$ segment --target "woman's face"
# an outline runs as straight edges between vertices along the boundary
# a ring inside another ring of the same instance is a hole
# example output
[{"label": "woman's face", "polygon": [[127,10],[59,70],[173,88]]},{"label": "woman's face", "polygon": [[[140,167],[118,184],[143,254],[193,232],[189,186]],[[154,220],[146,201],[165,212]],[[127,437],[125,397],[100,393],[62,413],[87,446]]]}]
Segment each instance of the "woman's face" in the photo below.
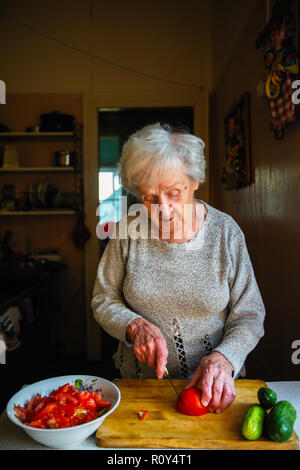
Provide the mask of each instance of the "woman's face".
[{"label": "woman's face", "polygon": [[193,213],[193,205],[194,191],[198,188],[199,184],[187,176],[182,169],[165,173],[154,186],[144,187],[139,188],[139,193],[141,201],[146,208],[149,217],[161,233],[169,232],[172,234],[182,228],[184,223],[189,223]]}]

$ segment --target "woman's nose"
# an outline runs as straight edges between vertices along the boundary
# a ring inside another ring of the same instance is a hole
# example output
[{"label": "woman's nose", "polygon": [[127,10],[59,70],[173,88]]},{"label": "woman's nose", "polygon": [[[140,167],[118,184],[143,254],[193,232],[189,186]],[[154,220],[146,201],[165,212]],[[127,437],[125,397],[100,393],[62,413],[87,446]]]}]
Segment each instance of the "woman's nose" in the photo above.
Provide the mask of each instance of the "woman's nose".
[{"label": "woman's nose", "polygon": [[172,212],[172,209],[171,204],[167,198],[163,195],[162,194],[159,198],[160,209],[161,213],[163,219],[169,219]]}]

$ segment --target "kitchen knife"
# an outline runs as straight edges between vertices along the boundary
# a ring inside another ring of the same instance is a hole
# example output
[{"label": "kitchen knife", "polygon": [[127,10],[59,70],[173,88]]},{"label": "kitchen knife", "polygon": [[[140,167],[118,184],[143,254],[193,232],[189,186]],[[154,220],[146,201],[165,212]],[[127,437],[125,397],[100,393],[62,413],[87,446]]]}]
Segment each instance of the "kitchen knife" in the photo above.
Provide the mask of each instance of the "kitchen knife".
[{"label": "kitchen knife", "polygon": [[174,390],[178,398],[184,403],[184,401],[176,389],[176,388],[169,375],[169,373],[167,367],[165,367],[164,372],[164,377],[167,377],[169,381],[169,382]]}]

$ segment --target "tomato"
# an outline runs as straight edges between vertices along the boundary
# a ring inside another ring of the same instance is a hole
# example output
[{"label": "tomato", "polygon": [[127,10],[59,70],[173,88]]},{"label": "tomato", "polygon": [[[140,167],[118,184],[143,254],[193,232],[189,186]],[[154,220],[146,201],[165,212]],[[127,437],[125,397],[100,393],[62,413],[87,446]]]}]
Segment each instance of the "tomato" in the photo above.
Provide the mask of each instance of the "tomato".
[{"label": "tomato", "polygon": [[138,413],[139,413],[139,419],[141,420],[145,420],[149,412],[149,410],[140,409]]},{"label": "tomato", "polygon": [[201,395],[199,390],[195,387],[191,387],[183,390],[177,400],[176,405],[176,409],[180,412],[187,415],[194,416],[200,416],[208,413],[208,409],[201,404]]},{"label": "tomato", "polygon": [[79,392],[78,396],[80,400],[84,400],[88,399],[91,395],[90,392],[86,391],[88,390],[84,390],[80,392]]},{"label": "tomato", "polygon": [[103,400],[102,397],[101,392],[94,392],[94,390],[91,394],[95,402],[98,407],[102,407],[107,408],[105,407],[110,407],[111,404],[109,400]]},{"label": "tomato", "polygon": [[93,398],[91,397],[88,398],[88,399],[84,401],[84,406],[87,408],[92,409],[96,409],[96,404]]},{"label": "tomato", "polygon": [[57,409],[57,402],[54,402],[46,404],[42,410],[34,415],[34,419],[37,420],[41,419],[42,418],[46,415],[50,414],[56,407]]},{"label": "tomato", "polygon": [[46,428],[46,426],[40,418],[39,420],[35,420],[30,422],[31,423],[26,423],[28,426],[40,428]]},{"label": "tomato", "polygon": [[67,403],[71,403],[78,404],[80,400],[73,395],[69,393],[64,392],[60,392],[54,395],[54,396],[60,405],[63,405]]},{"label": "tomato", "polygon": [[27,410],[19,405],[18,405],[14,407],[14,410],[15,412],[22,422],[25,422],[27,417]]}]

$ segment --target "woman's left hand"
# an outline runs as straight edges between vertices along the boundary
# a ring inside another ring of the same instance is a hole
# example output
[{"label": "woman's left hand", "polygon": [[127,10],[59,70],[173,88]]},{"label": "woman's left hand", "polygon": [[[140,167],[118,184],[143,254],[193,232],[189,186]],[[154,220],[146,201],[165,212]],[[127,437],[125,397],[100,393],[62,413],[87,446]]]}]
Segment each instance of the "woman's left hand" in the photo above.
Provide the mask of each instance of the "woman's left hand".
[{"label": "woman's left hand", "polygon": [[233,367],[222,354],[214,350],[210,355],[203,357],[193,376],[190,383],[186,388],[197,387],[201,392],[201,401],[203,406],[207,406],[209,411],[213,411],[218,414],[232,404],[236,396],[234,380],[232,376]]}]

